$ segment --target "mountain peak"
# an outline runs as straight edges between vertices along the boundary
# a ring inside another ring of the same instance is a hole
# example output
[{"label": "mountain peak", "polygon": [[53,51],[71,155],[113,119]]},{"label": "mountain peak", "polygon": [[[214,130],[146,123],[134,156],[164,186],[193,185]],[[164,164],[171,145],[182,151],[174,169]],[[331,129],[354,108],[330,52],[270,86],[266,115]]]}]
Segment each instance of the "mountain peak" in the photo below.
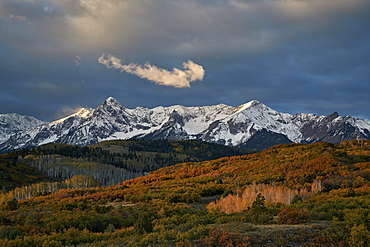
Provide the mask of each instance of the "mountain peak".
[{"label": "mountain peak", "polygon": [[105,100],[104,105],[120,105],[120,104],[116,99],[112,97],[109,97]]},{"label": "mountain peak", "polygon": [[260,104],[264,105],[262,103],[257,100],[250,100],[252,101],[247,102],[249,103],[243,104],[248,107],[251,106],[262,105]]},{"label": "mountain peak", "polygon": [[125,108],[116,100],[116,99],[112,97],[108,97],[104,102],[102,106],[105,109],[115,109],[116,111],[120,111]]},{"label": "mountain peak", "polygon": [[53,122],[51,123],[58,123],[62,122],[67,119],[75,116],[78,116],[82,118],[86,118],[90,116],[92,111],[94,110],[90,109],[80,108],[77,112],[70,115],[66,117],[60,119]]},{"label": "mountain peak", "polygon": [[102,113],[103,112],[106,114],[113,116],[117,116],[117,114],[122,114],[122,113],[126,108],[121,105],[116,99],[112,97],[108,97],[104,102],[104,103],[97,108],[94,112],[94,115],[98,115]]},{"label": "mountain peak", "polygon": [[235,108],[234,113],[240,112],[245,110],[246,109],[253,107],[260,106],[265,106],[262,103],[257,100],[253,100],[249,101],[249,102],[239,106]]},{"label": "mountain peak", "polygon": [[81,109],[74,114],[74,115],[79,116],[85,118],[89,116],[92,110],[93,109],[89,109],[81,108]]}]

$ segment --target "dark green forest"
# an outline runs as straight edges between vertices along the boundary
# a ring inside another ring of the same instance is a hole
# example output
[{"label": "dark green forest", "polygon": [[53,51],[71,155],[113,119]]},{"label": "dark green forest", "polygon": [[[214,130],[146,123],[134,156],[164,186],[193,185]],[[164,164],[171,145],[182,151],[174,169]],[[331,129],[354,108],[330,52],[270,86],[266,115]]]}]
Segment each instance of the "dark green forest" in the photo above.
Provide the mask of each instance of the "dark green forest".
[{"label": "dark green forest", "polygon": [[256,151],[226,146],[206,142],[194,141],[141,140],[113,140],[103,142],[90,146],[83,147],[72,145],[57,143],[43,145],[37,148],[20,150],[7,154],[8,158],[18,159],[19,156],[24,157],[28,155],[34,155],[38,156],[47,155],[58,155],[71,158],[82,159],[87,161],[113,165],[119,167],[135,172],[149,172],[167,166],[178,164],[176,163],[210,160],[219,158],[246,154],[255,152]]}]

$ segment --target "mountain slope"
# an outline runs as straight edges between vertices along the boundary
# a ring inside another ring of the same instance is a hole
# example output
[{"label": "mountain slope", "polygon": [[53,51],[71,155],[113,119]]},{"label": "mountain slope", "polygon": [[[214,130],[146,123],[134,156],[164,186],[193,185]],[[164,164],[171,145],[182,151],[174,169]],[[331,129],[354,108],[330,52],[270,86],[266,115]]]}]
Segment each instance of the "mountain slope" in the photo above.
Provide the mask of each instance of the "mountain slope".
[{"label": "mountain slope", "polygon": [[158,107],[151,109],[143,107],[132,109],[124,108],[115,98],[109,97],[103,104],[95,109],[82,109],[77,113],[63,119],[15,133],[9,137],[7,141],[0,145],[0,152],[7,152],[14,149],[36,147],[46,143],[57,142],[84,146],[94,144],[106,140],[127,139],[166,140],[198,140],[233,146],[264,149],[276,144],[289,143],[310,143],[320,141],[325,141],[335,143],[345,140],[362,139],[370,139],[370,122],[349,116],[341,117],[336,113],[326,116],[317,116],[313,114],[300,113],[295,115],[278,112],[255,100],[249,102],[238,107],[233,107],[221,104],[212,106],[194,107],[186,107],[178,105],[167,107]]},{"label": "mountain slope", "polygon": [[52,182],[56,180],[51,177],[49,177],[36,168],[23,163],[19,162],[15,159],[8,158],[4,156],[0,156],[0,187],[3,192],[8,191],[17,187],[28,185],[33,183],[48,182]]},{"label": "mountain slope", "polygon": [[[18,201],[10,198],[0,205],[0,246],[123,246],[254,246],[258,247],[273,246],[367,246],[369,238],[370,186],[370,141],[348,141],[338,144],[321,143],[280,145],[255,154],[231,157],[202,162],[183,163],[160,169],[138,178],[126,181],[118,185],[105,188],[63,189],[47,195],[39,195],[29,199]],[[280,199],[279,203],[271,199]]]},{"label": "mountain slope", "polygon": [[[91,176],[99,182],[101,186],[109,186],[117,184],[123,181],[145,175],[149,172],[168,166],[174,165],[178,163],[209,160],[224,157],[247,154],[252,152],[244,149],[197,141],[137,140],[115,140],[102,142],[91,146],[82,147],[74,145],[62,144],[46,144],[36,148],[26,149],[10,152],[1,156],[7,159],[7,165],[18,162],[29,165],[38,169],[49,176],[61,180],[70,179],[77,175]],[[0,178],[2,174],[2,170],[0,166]],[[12,178],[6,178],[11,182]]]},{"label": "mountain slope", "polygon": [[33,117],[29,116],[20,115],[15,113],[12,113],[8,114],[0,114],[0,143],[1,143],[7,140],[10,136],[10,135],[20,131],[32,128],[39,125],[44,124],[44,122]]}]

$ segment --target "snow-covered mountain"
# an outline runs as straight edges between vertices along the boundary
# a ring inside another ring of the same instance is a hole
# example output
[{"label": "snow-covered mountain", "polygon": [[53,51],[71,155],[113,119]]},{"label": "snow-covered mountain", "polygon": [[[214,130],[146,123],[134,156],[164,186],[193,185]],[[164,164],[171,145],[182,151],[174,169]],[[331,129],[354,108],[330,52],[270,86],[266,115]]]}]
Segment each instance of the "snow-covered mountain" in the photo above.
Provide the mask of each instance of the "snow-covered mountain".
[{"label": "snow-covered mountain", "polygon": [[20,115],[15,113],[11,113],[9,114],[0,114],[0,143],[4,142],[5,141],[13,134],[20,131],[35,127],[36,126],[43,124],[44,122],[33,117],[29,116]]},{"label": "snow-covered mountain", "polygon": [[255,100],[249,102],[238,107],[234,107],[221,104],[212,106],[194,107],[186,107],[178,105],[167,107],[158,107],[151,109],[143,107],[138,107],[134,109],[128,109],[124,107],[114,98],[110,97],[100,106],[95,109],[83,109],[70,116],[53,122],[16,132],[0,145],[0,152],[6,152],[14,149],[34,147],[51,142],[58,142],[79,145],[90,145],[104,140],[123,139],[157,139],[180,140],[200,140],[233,146],[262,149],[278,144],[294,142],[310,143],[318,141],[339,142],[343,140],[360,139],[370,139],[370,122],[349,116],[341,117],[336,113],[326,116],[318,116],[311,114],[300,113],[295,115],[278,112]]}]

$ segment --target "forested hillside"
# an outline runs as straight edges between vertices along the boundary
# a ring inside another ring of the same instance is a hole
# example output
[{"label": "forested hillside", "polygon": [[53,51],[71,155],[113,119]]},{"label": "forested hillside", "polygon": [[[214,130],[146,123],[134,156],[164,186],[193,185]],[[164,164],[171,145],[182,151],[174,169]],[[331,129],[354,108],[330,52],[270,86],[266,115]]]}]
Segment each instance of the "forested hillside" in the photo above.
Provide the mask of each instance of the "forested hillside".
[{"label": "forested hillside", "polygon": [[[252,151],[210,143],[197,141],[174,141],[160,140],[154,141],[132,140],[116,140],[103,142],[92,146],[83,147],[65,144],[48,144],[32,149],[24,149],[12,152],[1,156],[0,165],[1,172],[0,176],[4,177],[1,184],[3,191],[8,191],[20,186],[28,186],[32,183],[61,181],[71,179],[77,175],[81,181],[83,174],[88,181],[90,176],[96,180],[100,186],[111,186],[126,180],[138,177],[144,175],[148,172],[164,167],[183,162],[209,160],[221,157],[251,153]],[[64,185],[55,187],[55,184],[51,186],[43,186],[42,193],[47,192],[49,188],[54,188],[49,192],[53,192],[58,188],[64,188]],[[37,194],[40,189],[37,185]]]},{"label": "forested hillside", "polygon": [[0,156],[0,187],[1,191],[5,192],[20,186],[26,185],[34,183],[45,182],[52,182],[57,180],[47,176],[36,168],[30,166],[25,164],[19,163],[16,159]]},{"label": "forested hillside", "polygon": [[224,157],[247,154],[255,152],[255,151],[226,146],[217,144],[198,141],[179,141],[157,140],[114,140],[112,141],[106,141],[95,145],[82,147],[78,146],[58,143],[48,144],[32,149],[23,149],[9,153],[5,156],[14,158],[25,157],[28,155],[34,155],[39,157],[50,155],[58,155],[74,159],[79,159],[90,162],[94,162],[113,165],[119,167],[135,172],[149,172],[163,167],[172,165],[183,162],[211,160]]},{"label": "forested hillside", "polygon": [[279,145],[259,153],[217,159],[209,161],[181,163],[151,172],[148,175],[125,181],[115,186],[103,188],[98,187],[83,189],[63,189],[48,195],[39,195],[27,200],[15,200],[10,198],[1,206],[0,215],[0,246],[368,246],[370,242],[369,236],[370,224],[370,141],[347,141],[339,144],[317,143],[308,145],[298,144]]}]

